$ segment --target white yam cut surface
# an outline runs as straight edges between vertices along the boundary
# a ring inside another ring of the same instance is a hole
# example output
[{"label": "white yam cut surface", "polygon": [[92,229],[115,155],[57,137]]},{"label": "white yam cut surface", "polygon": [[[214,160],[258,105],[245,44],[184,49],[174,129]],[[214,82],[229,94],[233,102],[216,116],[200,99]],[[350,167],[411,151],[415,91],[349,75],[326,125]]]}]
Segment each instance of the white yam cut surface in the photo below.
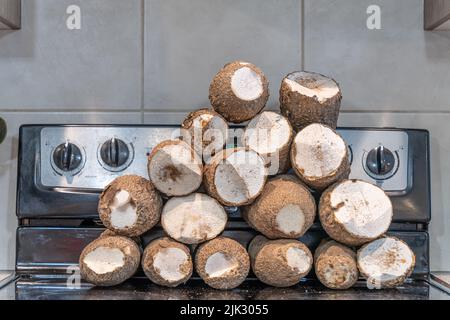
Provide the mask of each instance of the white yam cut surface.
[{"label": "white yam cut surface", "polygon": [[217,252],[208,257],[205,266],[205,271],[208,277],[212,278],[221,277],[234,270],[239,266],[238,262],[235,259],[227,257],[228,256],[221,252]]},{"label": "white yam cut surface", "polygon": [[247,101],[251,101],[257,99],[262,95],[263,91],[263,85],[262,80],[260,75],[248,67],[245,66],[237,70],[236,70],[231,78],[231,88],[233,92],[239,99]]},{"label": "white yam cut surface", "polygon": [[184,143],[167,145],[160,149],[152,158],[150,166],[150,178],[160,191],[172,195],[182,195],[196,190],[201,182],[202,177],[201,160],[197,154],[192,155],[192,150]]},{"label": "white yam cut surface", "polygon": [[284,146],[289,143],[291,132],[289,122],[282,116],[274,112],[267,111],[262,113],[251,120],[246,129],[244,137],[244,140],[249,148],[261,154],[267,154],[277,152]]},{"label": "white yam cut surface", "polygon": [[306,127],[296,135],[294,142],[296,149],[296,153],[294,156],[295,166],[301,171],[305,177],[313,178],[318,177],[325,177],[334,173],[340,166],[342,161],[346,154],[347,150],[344,140],[331,129],[320,124],[313,124]]},{"label": "white yam cut surface", "polygon": [[381,281],[381,283],[394,280],[405,275],[413,267],[414,261],[414,255],[409,247],[405,243],[394,238],[387,237],[375,240],[364,247],[358,254],[358,264],[362,272],[373,279]]},{"label": "white yam cut surface", "polygon": [[174,197],[169,200],[163,208],[162,217],[162,224],[166,232],[173,238],[184,243],[192,244],[214,238],[224,230],[227,220],[227,215],[223,207],[214,199],[204,194],[197,193],[182,197]]},{"label": "white yam cut surface", "polygon": [[155,256],[153,264],[155,268],[161,277],[168,281],[175,282],[182,279],[187,275],[180,271],[181,267],[188,261],[188,257],[186,253],[182,250],[178,248],[165,248],[158,251]]},{"label": "white yam cut surface", "polygon": [[276,220],[277,229],[286,234],[294,233],[296,234],[300,233],[304,226],[305,220],[304,214],[300,207],[297,205],[292,204],[288,204],[281,209],[276,216]]},{"label": "white yam cut surface", "polygon": [[267,175],[267,168],[265,168],[264,160],[254,151],[239,150],[239,151],[234,152],[218,165],[215,172],[215,186],[220,197],[226,201],[234,203],[242,203],[254,197],[260,192],[264,185],[265,179]]},{"label": "white yam cut surface", "polygon": [[123,252],[119,248],[99,247],[90,252],[85,256],[83,261],[87,267],[97,274],[105,274],[113,271],[124,266],[124,261],[125,257]]},{"label": "white yam cut surface", "polygon": [[301,72],[297,72],[291,74],[283,80],[289,85],[289,88],[293,91],[309,97],[316,97],[319,102],[322,103],[328,99],[333,97],[339,93],[339,88],[335,82],[331,79],[316,73]]},{"label": "white yam cut surface", "polygon": [[286,252],[286,259],[288,266],[289,266],[294,270],[295,270],[299,273],[303,273],[307,271],[310,267],[312,262],[310,257],[307,253],[300,249],[296,247],[290,247]]},{"label": "white yam cut surface", "polygon": [[111,225],[114,227],[119,229],[133,226],[137,220],[137,215],[135,206],[132,205],[131,200],[130,194],[124,190],[119,190],[115,195],[113,202],[110,206],[111,213],[110,215]]},{"label": "white yam cut surface", "polygon": [[377,237],[384,233],[388,228],[392,219],[393,211],[391,202],[387,195],[378,187],[366,182],[348,180],[339,184],[331,193],[330,199],[332,207],[338,208],[335,212],[335,218],[344,226],[346,230],[355,235],[363,237],[372,238]]}]

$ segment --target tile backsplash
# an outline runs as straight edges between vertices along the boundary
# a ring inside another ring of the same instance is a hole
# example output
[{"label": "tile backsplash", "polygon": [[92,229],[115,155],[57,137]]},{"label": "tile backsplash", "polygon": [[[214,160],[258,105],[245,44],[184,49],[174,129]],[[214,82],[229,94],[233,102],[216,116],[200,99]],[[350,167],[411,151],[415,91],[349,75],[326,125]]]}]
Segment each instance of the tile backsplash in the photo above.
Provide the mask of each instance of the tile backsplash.
[{"label": "tile backsplash", "polygon": [[[450,243],[450,201],[445,193],[450,187],[450,125],[450,32],[424,32],[422,26],[423,0],[245,0],[128,0],[23,0],[23,14],[22,29],[18,31],[0,31],[0,114],[8,123],[8,136],[0,146],[0,189],[5,190],[0,197],[0,269],[14,268],[15,210],[18,128],[25,123],[178,123],[188,111],[208,105],[208,89],[211,78],[226,62],[236,59],[248,60],[261,67],[269,79],[271,95],[267,108],[277,109],[279,84],[284,74],[301,68],[330,75],[340,83],[344,96],[340,126],[385,126],[421,128],[431,130],[432,185],[431,264],[432,270],[450,270],[450,248],[442,244]],[[69,30],[65,24],[69,16],[65,11],[70,4],[81,8],[81,30]],[[381,29],[369,30],[366,24],[370,4],[380,7]]]}]

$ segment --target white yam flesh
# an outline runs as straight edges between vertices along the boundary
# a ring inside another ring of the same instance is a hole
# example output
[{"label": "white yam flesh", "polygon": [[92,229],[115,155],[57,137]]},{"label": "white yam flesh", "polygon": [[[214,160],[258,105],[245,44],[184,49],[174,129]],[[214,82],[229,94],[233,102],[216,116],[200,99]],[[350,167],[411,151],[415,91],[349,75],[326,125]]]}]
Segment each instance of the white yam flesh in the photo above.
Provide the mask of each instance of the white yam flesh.
[{"label": "white yam flesh", "polygon": [[136,222],[138,218],[135,206],[131,202],[131,197],[129,193],[124,190],[120,190],[115,196],[113,202],[110,206],[111,213],[110,214],[111,225],[116,228],[120,229],[129,227],[133,226]]},{"label": "white yam flesh", "polygon": [[222,150],[228,139],[228,124],[220,115],[207,109],[201,109],[190,114],[183,124],[183,129],[181,132],[183,137],[183,141],[192,146],[198,155],[202,155],[204,162],[208,163],[212,156]]},{"label": "white yam flesh", "polygon": [[308,126],[298,133],[294,140],[296,152],[293,160],[296,167],[306,179],[313,179],[319,177],[325,177],[337,171],[347,153],[347,148],[343,139],[328,127],[318,124],[313,124]]},{"label": "white yam flesh", "polygon": [[164,248],[157,252],[154,258],[154,267],[162,278],[169,282],[177,282],[186,277],[186,273],[181,270],[184,265],[188,262],[189,258],[187,254],[182,250],[178,248],[170,247],[168,248]]},{"label": "white yam flesh", "polygon": [[238,268],[239,264],[237,260],[233,259],[233,257],[227,257],[224,253],[220,252],[216,252],[207,258],[205,266],[205,271],[209,278],[213,278],[222,277],[227,274],[232,272]]},{"label": "white yam flesh", "polygon": [[202,181],[202,159],[185,143],[180,141],[177,143],[167,144],[158,149],[151,157],[149,163],[149,173],[150,179],[158,190],[169,196],[179,196],[188,194],[198,189]]},{"label": "white yam flesh", "polygon": [[358,267],[360,271],[372,286],[381,288],[386,287],[393,287],[402,284],[411,273],[414,268],[415,262],[415,255],[406,243],[393,237],[384,237],[376,240],[364,246],[359,250],[357,255]]},{"label": "white yam flesh", "polygon": [[339,208],[334,212],[336,220],[340,222],[348,232],[359,237],[370,238],[375,238],[383,234],[389,228],[393,214],[392,203],[382,189],[364,181],[354,181],[348,180],[339,184],[333,191],[330,198],[332,207]]},{"label": "white yam flesh", "polygon": [[[321,103],[337,95],[340,91],[339,87],[333,80],[322,75],[316,73],[302,72],[295,72],[286,77],[284,80],[291,90],[303,95],[311,98],[315,97]],[[308,86],[305,84],[314,84]]]},{"label": "white yam flesh", "polygon": [[231,88],[233,92],[239,99],[247,101],[251,101],[256,99],[260,97],[263,93],[263,83],[260,75],[248,67],[245,66],[237,70],[236,70],[231,78]]},{"label": "white yam flesh", "polygon": [[274,175],[283,170],[281,166],[287,159],[289,156],[288,151],[292,138],[293,133],[292,128],[287,119],[281,115],[271,111],[267,111],[261,113],[251,120],[245,130],[243,140],[246,147],[255,151],[264,158],[265,162],[269,165],[269,175]]},{"label": "white yam flesh", "polygon": [[213,238],[220,234],[224,229],[227,221],[227,215],[223,207],[214,199],[204,194],[196,193],[183,197],[176,197],[172,198],[167,202],[162,211],[161,222],[164,229],[172,238],[180,242],[191,244],[199,243]]},{"label": "white yam flesh", "polygon": [[218,165],[215,172],[214,181],[218,196],[226,203],[239,205],[253,199],[262,191],[268,172],[263,159],[254,151],[239,150],[234,152]]},{"label": "white yam flesh", "polygon": [[97,248],[86,254],[83,260],[84,264],[91,270],[97,274],[100,275],[112,272],[119,268],[124,266],[125,255],[120,249],[116,248],[106,247],[101,246]]}]

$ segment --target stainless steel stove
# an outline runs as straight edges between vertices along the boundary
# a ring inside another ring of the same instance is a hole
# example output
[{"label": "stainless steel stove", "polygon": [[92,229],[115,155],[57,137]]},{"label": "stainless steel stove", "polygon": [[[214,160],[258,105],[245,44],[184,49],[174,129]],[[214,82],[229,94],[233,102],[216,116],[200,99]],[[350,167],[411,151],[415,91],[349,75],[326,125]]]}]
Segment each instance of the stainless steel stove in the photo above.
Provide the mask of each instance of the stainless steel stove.
[{"label": "stainless steel stove", "polygon": [[[239,288],[228,292],[217,291],[206,287],[195,275],[187,284],[175,289],[153,286],[140,270],[134,278],[115,288],[95,288],[78,280],[76,267],[81,250],[104,230],[97,214],[97,202],[100,191],[108,182],[123,174],[137,174],[147,177],[146,161],[148,153],[161,140],[177,137],[179,133],[177,126],[147,125],[142,126],[62,125],[25,125],[20,128],[17,198],[17,216],[19,223],[17,234],[15,276],[0,291],[0,297],[5,294],[17,299],[131,299],[367,299],[424,299],[450,297],[441,289],[430,285],[429,244],[428,224],[431,218],[428,132],[424,130],[361,128],[340,128],[339,132],[348,143],[351,152],[352,168],[351,178],[359,178],[375,183],[385,190],[392,199],[394,210],[394,220],[389,232],[407,242],[416,254],[416,266],[410,279],[401,287],[388,290],[369,290],[362,279],[355,288],[344,291],[334,291],[326,289],[317,282],[312,271],[299,285],[285,289],[267,287],[255,279],[253,275]],[[256,233],[243,222],[238,208],[227,208],[230,218],[225,234],[246,246]],[[325,234],[317,221],[301,240],[313,251]],[[144,246],[164,232],[157,226],[141,238]],[[228,145],[240,145],[239,139],[231,137]],[[237,137],[240,128],[235,127]]]}]

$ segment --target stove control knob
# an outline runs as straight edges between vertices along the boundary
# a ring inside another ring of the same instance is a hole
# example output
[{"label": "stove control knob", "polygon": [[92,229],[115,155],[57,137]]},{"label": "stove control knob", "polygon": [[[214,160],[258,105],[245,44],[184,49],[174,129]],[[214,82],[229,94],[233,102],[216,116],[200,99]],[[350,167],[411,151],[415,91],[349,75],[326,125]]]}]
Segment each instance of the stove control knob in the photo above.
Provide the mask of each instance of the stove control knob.
[{"label": "stove control knob", "polygon": [[380,176],[384,176],[392,172],[395,166],[395,157],[393,153],[388,149],[381,145],[371,150],[368,154],[366,161],[366,165],[369,171],[373,174]]},{"label": "stove control knob", "polygon": [[126,163],[130,156],[130,151],[126,143],[119,139],[113,138],[104,143],[101,147],[100,151],[100,155],[103,162],[107,165],[112,168],[117,168],[122,166]]},{"label": "stove control knob", "polygon": [[79,168],[82,164],[83,160],[83,156],[81,151],[79,147],[74,144],[69,142],[65,142],[57,147],[56,148],[53,153],[53,160],[57,168],[64,172],[72,172]]}]

